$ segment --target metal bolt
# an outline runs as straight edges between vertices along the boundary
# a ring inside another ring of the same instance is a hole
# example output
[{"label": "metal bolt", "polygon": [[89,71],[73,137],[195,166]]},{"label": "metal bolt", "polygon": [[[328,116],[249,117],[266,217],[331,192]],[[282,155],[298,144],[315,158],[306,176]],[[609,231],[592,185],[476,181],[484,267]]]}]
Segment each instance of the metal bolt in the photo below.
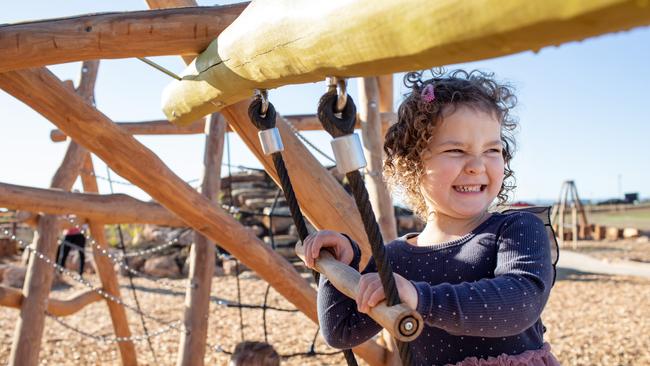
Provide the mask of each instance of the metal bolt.
[{"label": "metal bolt", "polygon": [[408,321],[404,323],[404,328],[408,331],[409,331],[413,330],[415,326],[412,321]]}]

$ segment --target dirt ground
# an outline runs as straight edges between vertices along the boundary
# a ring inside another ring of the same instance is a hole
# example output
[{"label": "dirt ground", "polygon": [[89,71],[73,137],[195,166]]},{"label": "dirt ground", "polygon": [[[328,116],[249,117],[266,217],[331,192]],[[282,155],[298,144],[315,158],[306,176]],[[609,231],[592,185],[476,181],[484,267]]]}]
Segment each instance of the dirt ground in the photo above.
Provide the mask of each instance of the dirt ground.
[{"label": "dirt ground", "polygon": [[[650,365],[650,285],[650,279],[597,275],[561,270],[548,304],[543,314],[543,319],[548,329],[546,339],[563,365]],[[237,301],[237,283],[235,277],[214,277],[213,287],[213,300],[210,313],[208,342],[212,347],[206,354],[206,365],[227,365],[228,355],[215,350],[216,344],[230,352],[243,336],[248,340],[264,340],[263,311],[256,309],[242,309],[243,330],[240,326],[239,309],[217,304],[218,299]],[[64,327],[51,318],[47,318],[40,355],[41,365],[120,365],[119,355],[115,344],[103,344]],[[283,355],[308,352],[317,327],[301,313],[268,310],[266,314],[268,341]],[[145,312],[170,322],[182,318],[184,295],[181,290],[143,279],[135,279],[138,300]],[[139,363],[143,365],[175,365],[179,338],[178,331],[170,331],[152,338],[153,353],[146,341],[136,343]],[[90,305],[75,315],[63,318],[63,322],[95,335],[111,336],[112,328],[106,306],[101,302]],[[19,311],[0,307],[0,363],[6,364]],[[267,284],[250,272],[244,272],[240,277],[242,303],[262,305]],[[283,365],[341,365],[346,364],[340,354],[325,356],[302,356],[283,359]],[[292,305],[271,289],[268,299],[269,306],[291,309]],[[58,287],[53,292],[53,296],[63,298],[83,289],[80,285]],[[142,334],[142,324],[137,314],[127,311],[133,334]],[[127,280],[121,278],[122,293],[128,303],[135,304]],[[316,344],[316,352],[334,352],[318,336]],[[151,333],[164,326],[148,319],[145,324]],[[97,278],[89,274],[87,278],[96,283]],[[184,280],[171,280],[179,285]]]}]

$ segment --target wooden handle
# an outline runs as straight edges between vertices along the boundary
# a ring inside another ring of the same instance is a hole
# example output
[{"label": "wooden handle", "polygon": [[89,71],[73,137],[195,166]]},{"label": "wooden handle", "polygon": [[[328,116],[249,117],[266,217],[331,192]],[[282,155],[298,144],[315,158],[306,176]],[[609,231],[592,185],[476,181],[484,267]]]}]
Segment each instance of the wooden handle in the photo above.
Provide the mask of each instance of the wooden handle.
[{"label": "wooden handle", "polygon": [[[385,300],[375,306],[370,308],[368,315],[385,329],[395,338],[403,342],[409,342],[418,337],[423,328],[423,320],[419,313],[404,304],[400,304],[392,306],[388,306]],[[341,292],[350,298],[355,299],[359,291],[358,285],[361,277],[360,273],[356,271],[352,268],[336,260],[331,253],[325,250],[321,250],[319,258],[315,260],[315,269],[324,276]],[[301,242],[298,242],[295,248],[296,254],[304,261],[304,249]]]}]

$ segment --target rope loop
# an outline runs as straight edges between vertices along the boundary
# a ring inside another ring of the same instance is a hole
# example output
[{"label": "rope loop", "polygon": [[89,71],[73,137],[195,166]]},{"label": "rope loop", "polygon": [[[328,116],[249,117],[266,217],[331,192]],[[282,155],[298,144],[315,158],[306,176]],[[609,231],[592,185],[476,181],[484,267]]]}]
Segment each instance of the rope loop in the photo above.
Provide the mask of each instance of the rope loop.
[{"label": "rope loop", "polygon": [[272,103],[268,102],[267,109],[266,113],[262,113],[264,105],[264,101],[263,101],[261,96],[258,95],[251,103],[248,109],[248,114],[250,119],[255,126],[260,130],[265,130],[270,129],[275,127],[276,119],[276,111]]},{"label": "rope loop", "polygon": [[336,90],[326,92],[320,99],[318,106],[318,117],[326,131],[334,137],[339,137],[353,133],[356,122],[356,107],[353,100],[350,96],[347,97],[347,101],[343,109],[338,117],[337,105],[338,97]]}]

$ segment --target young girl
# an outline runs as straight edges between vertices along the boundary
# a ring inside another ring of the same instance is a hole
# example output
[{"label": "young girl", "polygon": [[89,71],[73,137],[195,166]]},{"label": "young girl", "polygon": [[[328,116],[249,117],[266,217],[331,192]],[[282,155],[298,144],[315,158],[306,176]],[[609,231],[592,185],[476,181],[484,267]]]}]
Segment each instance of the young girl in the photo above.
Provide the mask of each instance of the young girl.
[{"label": "young girl", "polygon": [[[479,72],[457,71],[424,81],[421,73],[408,73],[404,82],[411,90],[399,108],[397,123],[390,128],[386,136],[384,172],[390,184],[403,190],[407,203],[427,222],[423,232],[408,234],[386,245],[386,253],[391,263],[400,298],[423,316],[426,326],[421,335],[411,343],[411,352],[416,365],[560,365],[543,339],[544,328],[540,316],[547,301],[554,277],[549,240],[545,226],[538,217],[528,212],[494,213],[487,210],[496,199],[503,204],[512,186],[505,181],[513,175],[510,165],[514,144],[511,132],[517,125],[509,113],[517,101],[511,89],[492,80],[490,75]],[[362,273],[359,296],[355,299],[348,298],[337,290],[322,275],[318,299],[318,312],[323,335],[329,344],[338,348],[354,347],[374,336],[381,328],[364,313],[386,298],[372,259]],[[338,260],[358,270],[360,255],[358,245],[342,234],[324,230],[310,235],[305,241],[306,265],[311,268],[321,249],[326,248],[334,253]]]}]

